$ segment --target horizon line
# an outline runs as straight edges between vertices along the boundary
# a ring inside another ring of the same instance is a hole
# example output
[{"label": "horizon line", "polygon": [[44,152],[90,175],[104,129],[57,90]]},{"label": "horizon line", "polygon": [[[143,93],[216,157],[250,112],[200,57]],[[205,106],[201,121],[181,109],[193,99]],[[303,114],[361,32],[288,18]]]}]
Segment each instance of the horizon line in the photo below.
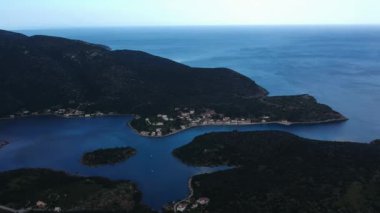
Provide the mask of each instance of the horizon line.
[{"label": "horizon line", "polygon": [[13,28],[7,29],[0,26],[0,29],[11,31],[18,31],[41,30],[52,30],[73,29],[86,29],[109,28],[164,28],[187,27],[335,27],[333,26],[339,27],[339,26],[343,27],[347,27],[351,26],[356,27],[380,27],[380,23],[370,23],[366,24],[358,23],[340,23],[326,24],[319,23],[315,24],[205,24],[195,25],[197,24],[191,25],[125,25],[103,26],[64,26],[50,27],[52,26],[46,27],[37,27]]}]

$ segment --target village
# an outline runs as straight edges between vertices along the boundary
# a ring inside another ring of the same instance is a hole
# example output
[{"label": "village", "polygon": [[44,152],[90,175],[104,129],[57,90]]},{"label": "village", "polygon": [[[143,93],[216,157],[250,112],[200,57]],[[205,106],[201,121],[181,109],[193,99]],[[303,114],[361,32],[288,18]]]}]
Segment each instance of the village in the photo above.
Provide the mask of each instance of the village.
[{"label": "village", "polygon": [[46,109],[41,111],[37,111],[31,112],[33,111],[25,110],[19,111],[14,114],[10,114],[8,118],[12,119],[20,117],[36,116],[45,115],[53,115],[67,118],[74,117],[84,117],[86,118],[103,116],[108,115],[114,115],[116,114],[112,112],[108,113],[104,113],[99,111],[91,113],[76,109],[72,108],[59,108],[54,110],[52,109]]},{"label": "village", "polygon": [[201,210],[203,209],[209,204],[210,200],[208,197],[201,197],[195,200],[191,199],[186,199],[186,200],[175,204],[174,207],[174,211],[175,213],[180,212],[200,212],[197,210]]},{"label": "village", "polygon": [[36,202],[34,206],[31,206],[27,208],[19,209],[13,209],[6,206],[4,206],[0,205],[0,212],[9,213],[20,213],[37,212],[58,212],[56,213],[62,212],[62,211],[61,207],[56,206],[52,207],[48,206],[48,204],[43,201],[40,201],[40,200]]},{"label": "village", "polygon": [[170,203],[163,208],[164,212],[172,212],[176,213],[181,212],[186,212],[190,213],[194,212],[204,212],[205,209],[210,202],[210,198],[206,197],[202,197],[196,198],[194,196],[194,190],[191,184],[192,182],[192,178],[190,178],[188,182],[188,186],[190,191],[189,195],[185,198],[179,201],[174,201]]},{"label": "village", "polygon": [[[185,108],[176,107],[174,110],[168,113],[157,114],[149,117],[144,117],[136,115],[134,120],[130,122],[130,126],[143,136],[156,137],[171,135],[190,128],[199,126],[216,125],[249,125],[254,124],[277,123],[285,125],[290,125],[291,123],[285,120],[274,122],[270,116],[262,116],[258,118],[232,118],[216,112],[210,109],[196,109],[184,107]],[[36,111],[22,110],[8,116],[7,119],[14,119],[19,117],[23,117],[47,115],[52,115],[67,118],[73,118],[78,117],[87,118],[105,116],[118,115],[118,113],[112,112],[105,113],[100,111],[88,112],[73,108],[57,108],[53,109],[47,109],[40,111]]]},{"label": "village", "polygon": [[[132,124],[131,126],[133,127],[138,130],[139,134],[143,136],[159,137],[168,135],[173,134],[186,129],[198,126],[217,125],[247,125],[261,123],[266,123],[271,121],[271,118],[268,116],[263,116],[257,119],[235,118],[228,117],[209,109],[197,110],[189,108],[175,108],[174,112],[170,115],[164,114],[158,114],[155,116],[145,118],[137,117],[135,118],[140,121],[138,128],[137,128]],[[280,121],[284,124],[287,124],[287,121]],[[138,122],[133,123],[135,124]]]}]

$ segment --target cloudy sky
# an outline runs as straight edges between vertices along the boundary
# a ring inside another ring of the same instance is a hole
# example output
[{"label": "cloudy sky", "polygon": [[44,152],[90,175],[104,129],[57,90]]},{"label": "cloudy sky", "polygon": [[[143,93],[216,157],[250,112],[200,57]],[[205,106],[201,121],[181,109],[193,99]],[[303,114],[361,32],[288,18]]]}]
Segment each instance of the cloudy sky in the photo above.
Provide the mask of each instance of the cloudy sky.
[{"label": "cloudy sky", "polygon": [[380,0],[0,0],[0,28],[5,29],[61,28],[76,27],[132,26],[151,25],[267,25],[314,24],[380,24]]}]

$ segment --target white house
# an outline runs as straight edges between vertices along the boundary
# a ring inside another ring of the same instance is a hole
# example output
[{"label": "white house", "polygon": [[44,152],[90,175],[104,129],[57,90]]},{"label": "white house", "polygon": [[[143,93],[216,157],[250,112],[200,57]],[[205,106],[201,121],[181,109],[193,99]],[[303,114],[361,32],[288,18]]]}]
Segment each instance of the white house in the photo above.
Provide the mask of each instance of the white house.
[{"label": "white house", "polygon": [[201,205],[207,205],[209,203],[210,199],[206,197],[202,197],[198,199],[197,202],[198,203]]},{"label": "white house", "polygon": [[182,212],[186,210],[188,204],[184,203],[180,203],[177,207],[177,209],[176,207],[177,211]]},{"label": "white house", "polygon": [[37,201],[36,204],[37,208],[43,209],[46,208],[47,204],[45,202],[41,201]]}]

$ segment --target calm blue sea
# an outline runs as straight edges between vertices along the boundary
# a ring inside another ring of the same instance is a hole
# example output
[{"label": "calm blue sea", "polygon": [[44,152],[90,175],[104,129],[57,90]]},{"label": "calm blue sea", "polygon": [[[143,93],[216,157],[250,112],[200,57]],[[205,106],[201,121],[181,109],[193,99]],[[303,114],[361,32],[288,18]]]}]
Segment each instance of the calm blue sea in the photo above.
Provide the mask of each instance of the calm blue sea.
[{"label": "calm blue sea", "polygon": [[[330,140],[367,142],[380,136],[380,27],[372,26],[333,26],[263,27],[149,27],[87,29],[27,30],[21,32],[30,35],[40,34],[60,36],[108,45],[113,49],[130,49],[141,50],[193,66],[204,67],[228,67],[248,76],[267,89],[272,95],[311,94],[321,102],[329,105],[350,119],[344,123],[319,125],[304,125],[288,127],[273,125],[234,127],[205,127],[192,129],[166,138],[156,139],[139,137],[125,125],[131,117],[124,116],[84,119],[66,119],[51,117],[26,118],[9,121],[0,121],[0,139],[8,140],[12,143],[0,151],[0,171],[24,167],[40,167],[57,169],[83,175],[98,175],[116,179],[130,179],[137,183],[143,192],[143,202],[158,210],[165,203],[185,197],[188,192],[187,185],[188,178],[195,174],[210,172],[221,168],[200,168],[188,167],[171,156],[171,150],[189,142],[197,135],[212,131],[222,131],[238,129],[242,131],[275,129],[289,131],[305,137]],[[128,144],[138,149],[138,154],[126,162],[115,166],[108,166],[97,168],[88,168],[80,165],[80,158],[83,152],[102,147],[114,147]]]}]

